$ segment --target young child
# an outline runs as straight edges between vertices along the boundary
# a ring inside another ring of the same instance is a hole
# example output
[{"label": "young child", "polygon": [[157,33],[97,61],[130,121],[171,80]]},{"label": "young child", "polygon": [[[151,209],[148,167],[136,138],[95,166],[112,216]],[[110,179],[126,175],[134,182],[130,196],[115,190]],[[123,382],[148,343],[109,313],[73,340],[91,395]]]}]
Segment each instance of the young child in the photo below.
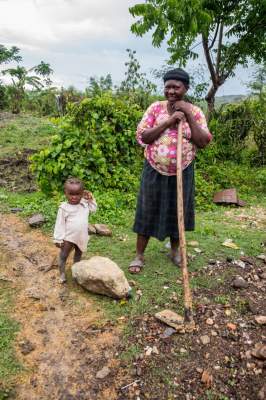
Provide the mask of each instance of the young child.
[{"label": "young child", "polygon": [[72,249],[74,249],[74,263],[81,260],[82,252],[86,251],[88,242],[88,217],[90,212],[95,212],[97,208],[96,202],[92,194],[84,189],[83,183],[80,179],[74,178],[68,178],[64,185],[64,191],[67,201],[62,203],[59,208],[54,231],[54,242],[60,249],[59,260],[60,282],[66,283],[65,268],[66,261]]}]

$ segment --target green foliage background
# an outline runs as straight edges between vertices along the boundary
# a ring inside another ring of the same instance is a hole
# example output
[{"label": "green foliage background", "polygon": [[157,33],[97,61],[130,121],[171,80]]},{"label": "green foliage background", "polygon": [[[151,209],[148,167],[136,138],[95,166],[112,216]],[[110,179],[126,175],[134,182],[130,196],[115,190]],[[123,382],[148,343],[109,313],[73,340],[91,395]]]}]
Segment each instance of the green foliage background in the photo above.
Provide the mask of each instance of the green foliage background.
[{"label": "green foliage background", "polygon": [[[60,119],[53,120],[55,133],[49,146],[32,157],[32,167],[36,175],[38,183],[42,191],[47,194],[62,193],[62,186],[67,177],[76,176],[82,178],[89,189],[103,192],[108,189],[109,196],[116,204],[122,201],[123,206],[127,206],[121,199],[127,193],[134,197],[138,189],[143,161],[143,150],[137,145],[135,137],[136,127],[143,113],[139,106],[130,100],[126,101],[108,91],[83,100],[79,103],[72,103],[69,107],[67,115]],[[198,209],[207,209],[213,207],[212,198],[215,191],[232,187],[236,187],[243,199],[255,190],[264,192],[266,187],[265,148],[265,134],[263,104],[258,98],[251,98],[239,103],[226,105],[210,121],[209,125],[214,138],[212,143],[204,150],[198,152],[196,163],[196,196]],[[134,202],[131,197],[130,203],[132,207]],[[116,211],[120,207],[115,206]]]},{"label": "green foliage background", "polygon": [[41,189],[46,193],[54,193],[62,190],[62,184],[70,175],[82,178],[91,190],[98,188],[114,188],[122,190],[132,190],[136,184],[136,178],[141,168],[141,151],[138,147],[135,140],[135,130],[142,113],[137,105],[125,102],[108,93],[85,99],[78,104],[70,105],[68,115],[61,120],[56,121],[55,133],[50,146],[32,157],[34,171]]}]

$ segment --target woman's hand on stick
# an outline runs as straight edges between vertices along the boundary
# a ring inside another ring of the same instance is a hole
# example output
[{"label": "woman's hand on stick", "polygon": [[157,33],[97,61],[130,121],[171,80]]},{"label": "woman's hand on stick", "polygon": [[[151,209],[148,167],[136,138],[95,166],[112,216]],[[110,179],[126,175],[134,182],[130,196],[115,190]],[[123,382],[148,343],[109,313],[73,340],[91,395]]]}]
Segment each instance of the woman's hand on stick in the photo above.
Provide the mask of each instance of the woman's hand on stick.
[{"label": "woman's hand on stick", "polygon": [[181,120],[185,120],[185,114],[181,111],[175,111],[170,117],[168,121],[169,123],[169,127],[176,127],[176,126]]}]

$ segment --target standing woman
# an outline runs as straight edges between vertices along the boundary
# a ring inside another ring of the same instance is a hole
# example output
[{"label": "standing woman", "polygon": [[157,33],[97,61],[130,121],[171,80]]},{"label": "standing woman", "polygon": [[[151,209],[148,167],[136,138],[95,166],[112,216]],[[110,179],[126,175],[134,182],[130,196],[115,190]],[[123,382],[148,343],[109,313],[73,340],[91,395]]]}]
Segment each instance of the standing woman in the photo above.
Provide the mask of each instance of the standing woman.
[{"label": "standing woman", "polygon": [[212,137],[208,129],[205,117],[200,108],[183,100],[189,86],[189,75],[182,69],[174,69],[164,74],[164,93],[166,100],[153,103],[147,110],[137,128],[137,142],[145,148],[145,159],[133,230],[137,233],[136,256],[129,266],[129,273],[139,273],[144,265],[144,253],[150,238],[154,237],[161,241],[170,236],[171,250],[169,257],[177,267],[180,263],[180,256],[178,251],[179,243],[177,220],[176,164],[177,131],[179,122],[183,120],[182,160],[183,178],[184,214],[185,230],[190,231],[194,230],[195,223],[194,210],[194,194],[195,190],[194,179],[194,160],[197,148],[204,148],[210,141]]}]

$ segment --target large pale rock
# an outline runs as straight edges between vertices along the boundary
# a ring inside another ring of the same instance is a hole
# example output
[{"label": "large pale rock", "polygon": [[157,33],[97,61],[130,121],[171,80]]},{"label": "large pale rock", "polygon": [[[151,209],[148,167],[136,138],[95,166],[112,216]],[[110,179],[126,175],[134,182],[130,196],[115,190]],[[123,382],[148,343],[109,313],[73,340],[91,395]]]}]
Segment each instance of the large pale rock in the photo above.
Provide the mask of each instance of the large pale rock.
[{"label": "large pale rock", "polygon": [[130,291],[130,287],[123,271],[111,260],[105,257],[95,256],[87,260],[83,260],[77,263],[72,266],[72,275],[82,287],[92,292],[109,296],[115,298],[123,298],[129,295]]}]

